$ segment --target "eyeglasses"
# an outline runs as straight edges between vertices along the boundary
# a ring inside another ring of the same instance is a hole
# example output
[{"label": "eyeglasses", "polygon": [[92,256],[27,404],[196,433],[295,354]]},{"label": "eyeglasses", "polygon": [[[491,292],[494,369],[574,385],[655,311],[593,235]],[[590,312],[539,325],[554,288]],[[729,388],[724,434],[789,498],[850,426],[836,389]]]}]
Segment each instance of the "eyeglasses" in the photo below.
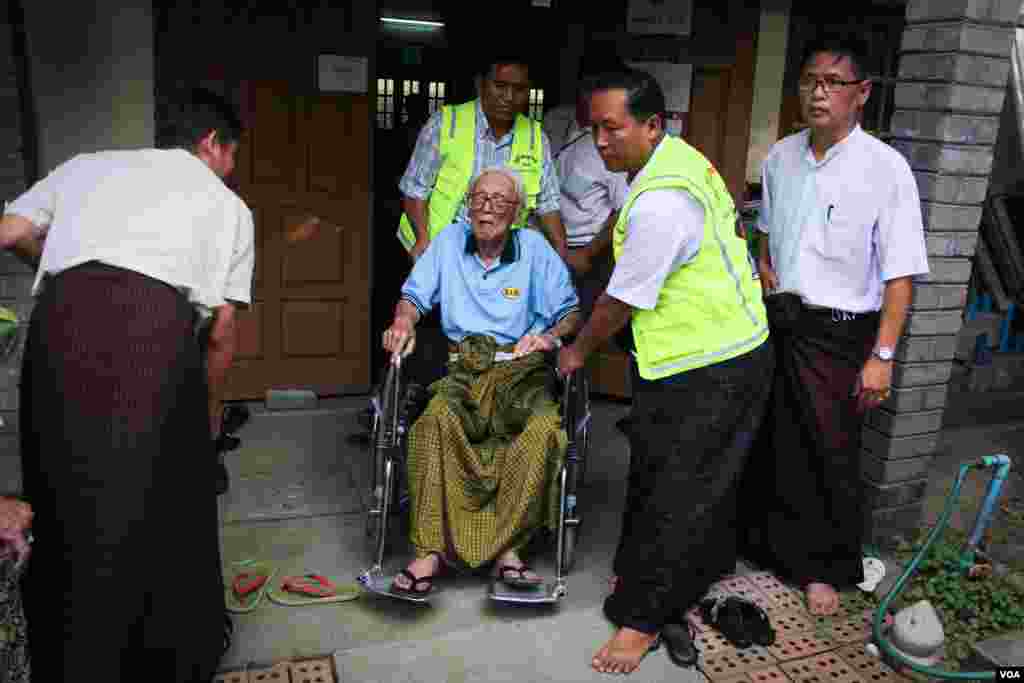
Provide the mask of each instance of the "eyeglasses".
[{"label": "eyeglasses", "polygon": [[517,200],[509,199],[499,194],[490,194],[478,192],[467,196],[467,202],[471,209],[476,211],[484,209],[485,205],[489,202],[494,212],[503,212],[511,208],[516,205]]},{"label": "eyeglasses", "polygon": [[850,80],[844,80],[831,76],[820,77],[812,75],[805,75],[800,77],[798,85],[800,91],[805,93],[812,92],[820,85],[826,95],[838,90],[840,87],[860,84],[868,79]]}]

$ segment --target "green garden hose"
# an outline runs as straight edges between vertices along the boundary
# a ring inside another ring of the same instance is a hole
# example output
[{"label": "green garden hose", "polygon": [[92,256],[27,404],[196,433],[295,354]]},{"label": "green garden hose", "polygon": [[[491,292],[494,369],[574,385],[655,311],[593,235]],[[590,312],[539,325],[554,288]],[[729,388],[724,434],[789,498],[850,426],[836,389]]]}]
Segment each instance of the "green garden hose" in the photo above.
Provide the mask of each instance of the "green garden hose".
[{"label": "green garden hose", "polygon": [[[994,478],[981,513],[978,518],[971,538],[979,538],[994,507],[994,501],[998,496],[999,486],[1006,477],[1009,467],[1009,459],[1004,455],[986,456],[977,462],[962,465],[941,515],[921,548],[880,603],[875,613],[872,627],[874,641],[884,654],[911,669],[926,675],[949,680],[994,680],[996,674],[992,671],[980,672],[957,672],[925,666],[910,660],[890,644],[883,631],[883,624],[890,604],[901,591],[909,578],[915,571],[926,555],[930,547],[945,529],[960,495],[960,490],[968,472],[973,468],[994,467],[1000,468]],[[973,560],[974,548],[969,543],[963,552]]]}]

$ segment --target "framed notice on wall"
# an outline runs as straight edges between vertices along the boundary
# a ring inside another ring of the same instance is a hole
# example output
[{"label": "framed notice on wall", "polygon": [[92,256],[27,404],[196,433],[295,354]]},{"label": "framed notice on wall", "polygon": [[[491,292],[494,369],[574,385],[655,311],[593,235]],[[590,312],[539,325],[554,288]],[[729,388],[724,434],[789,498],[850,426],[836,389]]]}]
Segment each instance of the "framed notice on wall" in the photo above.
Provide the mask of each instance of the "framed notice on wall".
[{"label": "framed notice on wall", "polygon": [[322,93],[368,93],[368,58],[359,56],[348,56],[329,54],[319,54],[317,61],[317,77],[318,91]]},{"label": "framed notice on wall", "polygon": [[690,36],[692,28],[693,4],[692,0],[629,0],[628,4],[627,27],[627,32],[634,34],[654,34],[680,36]]}]

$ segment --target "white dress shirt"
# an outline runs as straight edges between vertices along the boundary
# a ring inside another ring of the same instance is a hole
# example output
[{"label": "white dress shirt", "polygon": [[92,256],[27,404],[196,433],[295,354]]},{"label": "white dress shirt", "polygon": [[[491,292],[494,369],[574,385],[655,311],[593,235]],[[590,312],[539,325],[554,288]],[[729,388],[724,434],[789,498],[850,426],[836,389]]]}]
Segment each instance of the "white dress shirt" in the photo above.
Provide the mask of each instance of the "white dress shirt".
[{"label": "white dress shirt", "polygon": [[668,276],[694,259],[701,246],[705,219],[703,206],[687,191],[677,188],[660,188],[643,192],[635,201],[627,218],[627,232],[620,256],[617,260],[606,291],[608,295],[637,309],[652,310],[656,307],[661,290]]},{"label": "white dress shirt", "polygon": [[768,234],[772,266],[778,278],[778,292],[796,293],[808,304],[858,313],[881,310],[885,281],[929,272],[918,187],[907,161],[897,150],[856,127],[846,138],[829,149],[821,162],[813,158],[808,129],[785,138],[774,145],[762,166],[763,194],[758,229]]},{"label": "white dress shirt", "polygon": [[200,310],[217,307],[229,300],[246,304],[251,301],[252,275],[255,261],[253,217],[248,207],[205,163],[184,149],[142,149],[81,154],[64,163],[9,205],[5,213],[21,215],[45,231],[46,239],[32,294],[37,294],[44,274],[54,274],[92,260],[138,272],[181,289]]},{"label": "white dress shirt", "polygon": [[590,129],[581,129],[576,122],[574,107],[571,118],[565,119],[560,109],[553,110],[545,120],[545,127],[553,130],[561,145],[552,147],[560,185],[560,209],[569,247],[580,247],[589,244],[600,232],[611,213],[621,209],[628,193],[628,186],[625,173],[615,173],[608,171],[596,148]]}]

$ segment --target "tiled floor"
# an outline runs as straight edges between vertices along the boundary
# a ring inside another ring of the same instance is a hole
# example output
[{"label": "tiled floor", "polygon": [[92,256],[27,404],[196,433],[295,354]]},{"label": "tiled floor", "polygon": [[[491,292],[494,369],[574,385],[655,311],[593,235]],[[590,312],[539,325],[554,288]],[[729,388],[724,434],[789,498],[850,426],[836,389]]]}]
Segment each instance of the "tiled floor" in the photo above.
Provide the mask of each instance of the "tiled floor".
[{"label": "tiled floor", "polygon": [[879,661],[865,653],[864,645],[870,636],[873,611],[865,608],[864,601],[843,595],[843,605],[836,615],[826,618],[812,616],[805,610],[800,592],[782,583],[772,573],[755,571],[726,578],[713,586],[710,594],[734,594],[759,604],[766,610],[776,631],[776,642],[768,648],[755,646],[741,650],[732,645],[721,635],[702,621],[696,610],[689,614],[698,632],[698,647],[701,651],[700,669],[715,683],[770,683],[789,680],[795,683],[880,683],[884,681],[907,680]]},{"label": "tiled floor", "polygon": [[245,669],[222,673],[215,677],[213,683],[337,683],[337,678],[332,658],[328,657],[319,658],[286,660],[264,667],[249,667]]}]

